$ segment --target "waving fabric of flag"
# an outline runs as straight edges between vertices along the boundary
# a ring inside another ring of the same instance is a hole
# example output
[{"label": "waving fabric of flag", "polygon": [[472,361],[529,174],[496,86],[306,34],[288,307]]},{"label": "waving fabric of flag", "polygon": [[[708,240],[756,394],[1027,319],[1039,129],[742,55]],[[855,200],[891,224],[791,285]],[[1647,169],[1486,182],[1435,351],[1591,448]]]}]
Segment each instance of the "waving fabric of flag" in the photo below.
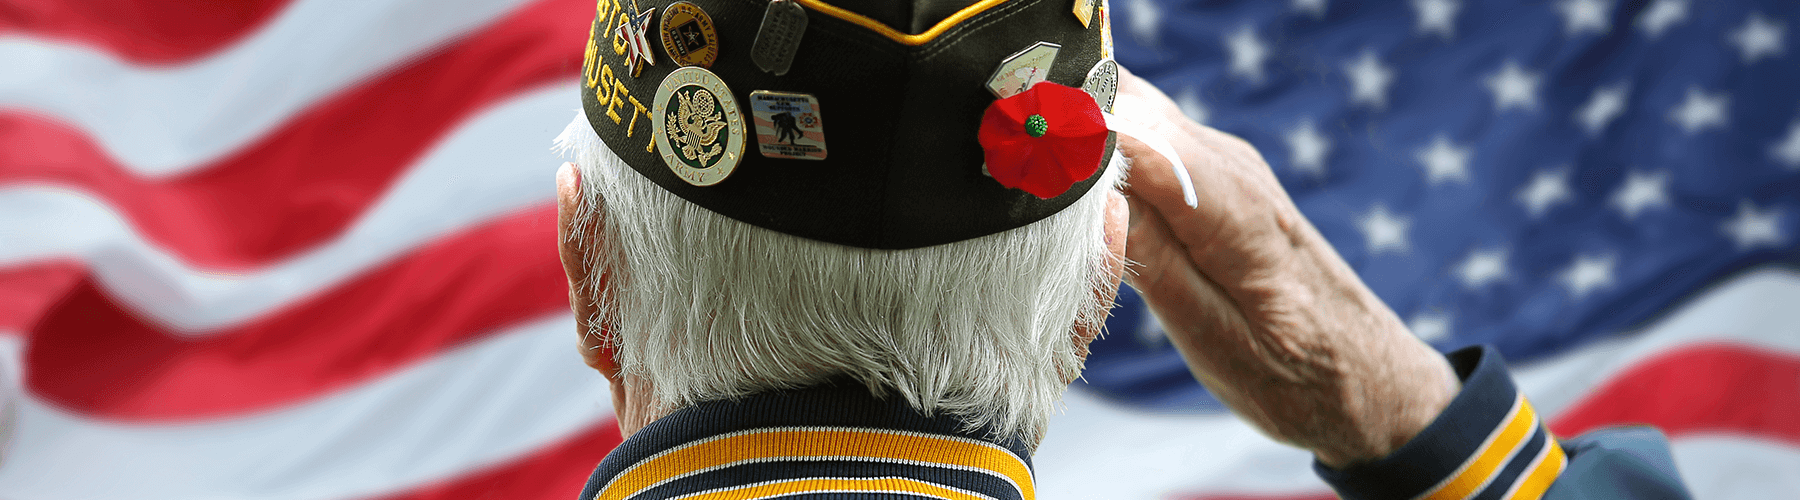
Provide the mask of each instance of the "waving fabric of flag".
[{"label": "waving fabric of flag", "polygon": [[[592,0],[309,0],[84,2],[0,0],[0,499],[572,499],[593,467],[619,439],[603,380],[580,363],[554,240],[552,139],[577,111],[576,85]],[[1191,117],[1253,142],[1320,230],[1416,333],[1441,348],[1494,343],[1514,362],[1521,385],[1560,435],[1616,424],[1654,424],[1670,435],[1680,470],[1700,498],[1793,498],[1800,487],[1800,185],[1800,5],[1790,1],[1589,0],[1207,1],[1122,0],[1108,5],[1120,62],[1173,95]],[[1274,443],[1233,418],[1193,380],[1129,290],[1035,461],[1044,498],[1329,499],[1305,452]]]}]

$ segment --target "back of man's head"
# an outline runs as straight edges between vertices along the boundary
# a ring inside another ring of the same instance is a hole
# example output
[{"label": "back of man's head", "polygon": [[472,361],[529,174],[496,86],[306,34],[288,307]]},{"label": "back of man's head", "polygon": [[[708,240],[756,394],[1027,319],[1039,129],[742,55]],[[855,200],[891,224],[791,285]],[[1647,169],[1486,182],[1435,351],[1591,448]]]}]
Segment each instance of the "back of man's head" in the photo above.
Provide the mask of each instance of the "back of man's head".
[{"label": "back of man's head", "polygon": [[1098,332],[1119,267],[1104,238],[1104,211],[1121,167],[1106,169],[1107,177],[1069,208],[1032,224],[988,236],[924,248],[893,250],[857,248],[788,235],[736,221],[682,200],[633,171],[599,141],[584,117],[578,117],[557,140],[579,165],[584,198],[574,234],[597,239],[587,266],[607,278],[586,283],[600,310],[595,331],[606,331],[621,373],[647,381],[665,410],[768,390],[803,386],[847,376],[880,393],[903,398],[920,411],[960,416],[971,428],[988,426],[999,435],[1039,437],[1066,386],[1081,370],[1077,331]]},{"label": "back of man's head", "polygon": [[1123,236],[1107,241],[1108,215],[1124,213],[1114,188],[1123,168],[1107,168],[1115,142],[1104,121],[1117,81],[1104,2],[1039,0],[770,1],[684,0],[601,0],[586,49],[582,88],[583,112],[558,139],[579,168],[580,190],[571,237],[590,239],[579,276],[605,276],[582,284],[594,310],[591,321],[621,378],[658,414],[700,402],[849,378],[927,413],[957,415],[967,427],[1035,443],[1066,385],[1078,375],[1086,342],[1099,332],[1121,267]]}]

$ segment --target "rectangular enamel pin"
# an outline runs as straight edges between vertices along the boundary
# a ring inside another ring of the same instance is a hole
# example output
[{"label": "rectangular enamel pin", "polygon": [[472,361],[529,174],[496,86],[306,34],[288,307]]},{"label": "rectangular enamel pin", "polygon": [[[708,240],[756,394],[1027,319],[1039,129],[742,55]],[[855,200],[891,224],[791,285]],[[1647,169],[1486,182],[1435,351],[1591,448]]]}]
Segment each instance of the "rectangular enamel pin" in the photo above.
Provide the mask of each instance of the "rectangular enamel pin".
[{"label": "rectangular enamel pin", "polygon": [[815,97],[809,94],[755,90],[749,96],[760,152],[764,157],[793,159],[822,160],[826,158],[827,152],[820,115],[819,103]]}]

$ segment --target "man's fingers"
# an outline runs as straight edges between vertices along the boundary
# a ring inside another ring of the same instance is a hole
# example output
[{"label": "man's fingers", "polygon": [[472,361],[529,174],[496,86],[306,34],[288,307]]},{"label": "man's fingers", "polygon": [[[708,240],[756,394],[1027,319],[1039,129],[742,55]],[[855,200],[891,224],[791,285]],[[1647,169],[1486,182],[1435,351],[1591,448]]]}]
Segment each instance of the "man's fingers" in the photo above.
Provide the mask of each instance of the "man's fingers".
[{"label": "man's fingers", "polygon": [[1178,115],[1167,120],[1155,121],[1168,116],[1166,97],[1149,87],[1140,95],[1120,95],[1117,108],[1124,119],[1154,121],[1144,125],[1162,133],[1162,138],[1174,145],[1192,181],[1197,203],[1190,208],[1183,192],[1181,180],[1172,172],[1169,162],[1137,138],[1121,135],[1118,148],[1134,162],[1128,181],[1129,193],[1165,218],[1176,239],[1186,246],[1198,270],[1223,284],[1237,283],[1246,269],[1267,268],[1278,263],[1259,259],[1275,258],[1275,249],[1291,243],[1286,233],[1300,217],[1260,156],[1246,143],[1231,135],[1201,126]]},{"label": "man's fingers", "polygon": [[1132,203],[1133,218],[1127,250],[1133,265],[1126,278],[1145,300],[1149,308],[1167,330],[1172,343],[1182,352],[1196,378],[1237,411],[1256,411],[1252,408],[1238,408],[1242,400],[1228,380],[1231,376],[1218,360],[1228,359],[1230,353],[1241,351],[1249,333],[1248,322],[1224,289],[1201,273],[1187,257],[1187,252],[1158,213],[1134,199]]}]

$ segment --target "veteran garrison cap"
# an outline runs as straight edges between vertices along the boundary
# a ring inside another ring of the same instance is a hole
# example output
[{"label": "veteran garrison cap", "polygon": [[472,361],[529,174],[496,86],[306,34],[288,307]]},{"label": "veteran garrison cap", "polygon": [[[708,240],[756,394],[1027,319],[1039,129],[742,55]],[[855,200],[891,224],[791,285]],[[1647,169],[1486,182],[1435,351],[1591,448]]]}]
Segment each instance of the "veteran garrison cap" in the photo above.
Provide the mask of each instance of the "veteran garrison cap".
[{"label": "veteran garrison cap", "polygon": [[599,0],[586,51],[582,97],[587,118],[605,144],[636,171],[677,196],[732,219],[787,234],[854,247],[900,249],[938,245],[997,233],[1035,222],[1070,206],[1097,182],[1115,143],[1099,113],[1109,112],[1118,72],[1112,60],[1107,5],[1099,0]]}]

